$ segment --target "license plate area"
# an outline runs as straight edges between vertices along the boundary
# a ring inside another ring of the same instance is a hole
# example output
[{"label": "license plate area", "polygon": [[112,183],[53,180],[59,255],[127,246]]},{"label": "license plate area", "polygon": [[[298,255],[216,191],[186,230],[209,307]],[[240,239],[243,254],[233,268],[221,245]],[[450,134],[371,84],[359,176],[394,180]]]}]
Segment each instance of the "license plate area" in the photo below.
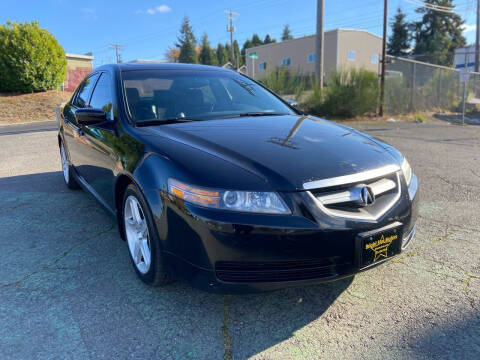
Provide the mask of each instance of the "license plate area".
[{"label": "license plate area", "polygon": [[356,257],[357,267],[364,268],[380,263],[401,252],[402,230],[402,225],[399,221],[382,228],[367,232],[358,234],[355,240],[356,244]]}]

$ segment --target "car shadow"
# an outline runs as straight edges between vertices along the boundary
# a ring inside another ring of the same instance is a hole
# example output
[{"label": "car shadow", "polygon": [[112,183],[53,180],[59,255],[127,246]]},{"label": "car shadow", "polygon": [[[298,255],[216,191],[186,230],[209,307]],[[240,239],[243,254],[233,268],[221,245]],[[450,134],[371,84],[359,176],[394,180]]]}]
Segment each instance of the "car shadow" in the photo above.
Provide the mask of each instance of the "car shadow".
[{"label": "car shadow", "polygon": [[[0,280],[0,304],[14,315],[6,319],[0,332],[0,338],[29,339],[0,347],[0,353],[29,359],[43,353],[47,358],[59,353],[66,354],[72,349],[92,357],[116,358],[120,354],[135,353],[137,357],[187,359],[246,358],[253,356],[292,337],[296,331],[318,320],[350,285],[354,278],[313,286],[292,288],[265,293],[244,295],[221,295],[204,292],[178,281],[161,288],[146,287],[136,276],[129,259],[126,245],[120,238],[113,218],[90,196],[83,191],[71,191],[64,186],[62,171],[0,178],[0,229]],[[9,241],[13,232],[15,241]]]}]

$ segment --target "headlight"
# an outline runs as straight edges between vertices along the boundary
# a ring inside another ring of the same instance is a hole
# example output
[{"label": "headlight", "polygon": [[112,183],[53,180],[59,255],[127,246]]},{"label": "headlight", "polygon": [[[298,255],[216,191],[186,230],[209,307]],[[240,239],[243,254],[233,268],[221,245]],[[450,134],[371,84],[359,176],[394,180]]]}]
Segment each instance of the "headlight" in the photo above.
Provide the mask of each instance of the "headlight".
[{"label": "headlight", "polygon": [[291,212],[282,199],[277,193],[271,192],[238,191],[228,190],[218,190],[201,188],[189,185],[173,179],[168,179],[168,190],[170,194],[191,203],[211,208],[233,211],[258,213],[273,214],[290,214]]},{"label": "headlight", "polygon": [[409,186],[412,178],[412,170],[406,158],[404,157],[401,167],[403,173],[407,184],[407,186]]}]

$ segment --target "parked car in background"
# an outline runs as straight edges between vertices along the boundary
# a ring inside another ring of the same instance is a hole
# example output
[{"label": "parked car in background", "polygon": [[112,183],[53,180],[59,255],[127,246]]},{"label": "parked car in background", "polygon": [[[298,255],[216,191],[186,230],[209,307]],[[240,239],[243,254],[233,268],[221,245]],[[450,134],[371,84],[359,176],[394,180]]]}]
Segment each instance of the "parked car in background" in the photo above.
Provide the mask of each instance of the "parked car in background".
[{"label": "parked car in background", "polygon": [[82,82],[70,101],[60,109],[58,139],[65,182],[69,188],[83,187],[116,217],[122,238],[126,241],[134,269],[141,280],[150,285],[163,285],[170,279],[184,279],[195,286],[218,292],[246,292],[268,290],[303,284],[311,284],[349,276],[382,263],[401,253],[411,242],[414,235],[418,203],[417,179],[404,156],[393,147],[348,127],[304,114],[250,78],[232,71],[215,67],[179,64],[117,64],[98,67]]}]

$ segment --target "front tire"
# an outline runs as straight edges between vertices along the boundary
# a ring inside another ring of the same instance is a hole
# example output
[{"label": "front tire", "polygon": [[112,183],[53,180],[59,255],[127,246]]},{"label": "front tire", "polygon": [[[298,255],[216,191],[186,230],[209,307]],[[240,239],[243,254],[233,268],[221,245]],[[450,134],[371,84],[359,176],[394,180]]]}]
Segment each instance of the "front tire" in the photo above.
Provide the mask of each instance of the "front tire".
[{"label": "front tire", "polygon": [[63,175],[65,183],[68,188],[72,190],[79,189],[79,186],[73,174],[72,167],[69,163],[66,154],[66,150],[65,150],[63,142],[60,143],[60,148],[61,162]]},{"label": "front tire", "polygon": [[160,245],[160,241],[155,230],[153,219],[146,202],[143,196],[134,184],[130,184],[125,191],[123,201],[122,214],[123,230],[132,263],[139,278],[145,283],[152,286],[160,286],[168,283],[168,276],[162,260]]}]

